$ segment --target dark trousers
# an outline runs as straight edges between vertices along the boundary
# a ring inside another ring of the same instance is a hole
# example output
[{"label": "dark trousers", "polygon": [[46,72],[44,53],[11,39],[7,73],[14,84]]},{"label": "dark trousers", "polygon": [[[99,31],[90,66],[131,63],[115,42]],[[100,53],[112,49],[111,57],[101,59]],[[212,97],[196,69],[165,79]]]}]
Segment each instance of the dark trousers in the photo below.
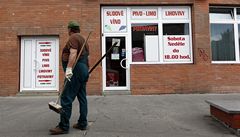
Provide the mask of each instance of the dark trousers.
[{"label": "dark trousers", "polygon": [[[87,116],[88,110],[86,94],[86,85],[88,78],[88,68],[86,64],[84,63],[78,62],[76,65],[75,69],[73,71],[73,75],[71,79],[71,82],[67,82],[67,83],[64,89],[63,93],[61,97],[61,104],[63,111],[60,115],[60,120],[59,127],[67,131],[69,130],[69,120],[71,116],[72,110],[72,104],[76,97],[78,98],[79,104],[80,115],[78,121],[78,125],[83,127],[87,126]],[[67,63],[63,63],[63,68],[65,73]]]}]

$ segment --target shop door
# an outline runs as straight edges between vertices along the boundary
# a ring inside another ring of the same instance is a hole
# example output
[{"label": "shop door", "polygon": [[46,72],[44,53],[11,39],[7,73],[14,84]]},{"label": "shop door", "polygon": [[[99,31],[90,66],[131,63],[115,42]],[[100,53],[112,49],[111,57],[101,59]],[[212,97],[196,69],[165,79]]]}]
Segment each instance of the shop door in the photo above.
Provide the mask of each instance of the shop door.
[{"label": "shop door", "polygon": [[23,37],[21,40],[21,70],[20,91],[58,91],[58,83],[59,77],[58,79],[59,65],[59,56],[58,58],[59,52],[59,41],[57,37],[45,37],[47,38],[41,37]]},{"label": "shop door", "polygon": [[128,61],[127,44],[128,43],[127,38],[126,36],[104,36],[103,39],[103,54],[105,54],[111,47],[115,42],[118,42],[118,44],[114,47],[112,49],[106,57],[104,61],[103,62],[103,87],[104,91],[111,91],[115,92],[120,91],[124,92],[129,91],[129,84],[130,86],[129,79],[129,65]]}]

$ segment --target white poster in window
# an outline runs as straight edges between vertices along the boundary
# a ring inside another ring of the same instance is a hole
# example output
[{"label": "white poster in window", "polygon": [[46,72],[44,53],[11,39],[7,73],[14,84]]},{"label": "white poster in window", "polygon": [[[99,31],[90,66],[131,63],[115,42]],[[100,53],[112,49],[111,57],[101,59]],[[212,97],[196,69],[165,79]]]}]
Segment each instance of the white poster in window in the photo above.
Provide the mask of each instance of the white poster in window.
[{"label": "white poster in window", "polygon": [[56,55],[55,46],[55,42],[53,41],[37,41],[37,59],[35,60],[36,64],[36,87],[40,88],[47,87],[55,87],[56,83],[56,74],[55,69],[56,61],[55,59]]},{"label": "white poster in window", "polygon": [[125,8],[119,9],[111,9],[105,8],[107,9],[103,9],[103,16],[104,20],[103,24],[104,32],[126,32],[127,30],[127,19],[126,10]]},{"label": "white poster in window", "polygon": [[146,9],[148,8],[142,9],[137,9],[133,8],[132,10],[131,8],[131,18],[134,19],[142,19],[140,20],[149,19],[157,19],[158,17],[158,10],[156,9]]},{"label": "white poster in window", "polygon": [[113,38],[112,41],[112,45],[115,45],[113,44],[117,42],[116,46],[119,47],[120,45],[120,43],[121,39],[119,39]]},{"label": "white poster in window", "polygon": [[119,54],[111,54],[111,60],[119,60],[120,58]]},{"label": "white poster in window", "polygon": [[170,7],[168,8],[163,8],[162,11],[162,18],[165,19],[189,19],[189,12],[188,8],[174,7]]},{"label": "white poster in window", "polygon": [[158,35],[145,35],[144,38],[145,38],[144,41],[144,47],[145,51],[144,49],[145,55],[145,61],[150,62],[157,62],[159,58],[159,53],[158,46],[159,48],[158,39],[159,39]]},{"label": "white poster in window", "polygon": [[184,63],[191,62],[191,51],[189,39],[189,35],[167,35],[163,36],[164,43],[163,54],[163,58],[164,62],[182,62]]}]

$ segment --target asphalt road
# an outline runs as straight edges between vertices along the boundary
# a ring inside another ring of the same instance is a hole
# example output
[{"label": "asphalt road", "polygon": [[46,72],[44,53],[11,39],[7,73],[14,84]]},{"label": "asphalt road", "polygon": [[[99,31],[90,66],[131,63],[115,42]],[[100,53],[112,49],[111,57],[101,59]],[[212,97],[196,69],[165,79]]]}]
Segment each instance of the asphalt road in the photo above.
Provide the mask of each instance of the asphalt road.
[{"label": "asphalt road", "polygon": [[[69,137],[150,137],[234,137],[236,136],[225,127],[210,116],[209,109],[209,105],[204,101],[209,99],[232,100],[240,100],[240,94],[174,94],[170,95],[144,96],[119,95],[111,96],[88,96],[89,109],[89,113],[88,117],[90,128],[85,132],[71,128],[69,134],[61,135],[56,136]],[[0,137],[46,137],[50,136],[48,130],[57,125],[59,118],[58,114],[48,109],[48,102],[55,100],[56,97],[52,96],[22,97],[0,97]],[[75,99],[71,121],[71,125],[77,121],[78,115],[78,103]]]}]

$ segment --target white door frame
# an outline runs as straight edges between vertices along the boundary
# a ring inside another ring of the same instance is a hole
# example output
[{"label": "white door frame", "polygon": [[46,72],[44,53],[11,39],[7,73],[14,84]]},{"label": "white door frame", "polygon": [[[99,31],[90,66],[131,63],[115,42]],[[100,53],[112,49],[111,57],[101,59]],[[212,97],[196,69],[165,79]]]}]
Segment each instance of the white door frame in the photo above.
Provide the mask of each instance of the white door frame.
[{"label": "white door frame", "polygon": [[[26,37],[22,37],[21,40],[21,63],[20,68],[21,66],[20,79],[20,92],[31,91],[59,91],[59,37],[55,36],[45,37],[38,36],[40,37],[32,37],[28,36]],[[37,46],[37,41],[39,41],[40,40],[44,40],[55,41],[55,52],[56,50],[55,57],[55,69],[56,85],[55,87],[47,88],[36,88],[36,73],[37,65],[38,65],[36,61],[37,51],[36,52]],[[26,41],[31,42],[31,55],[26,57],[31,59],[30,60],[31,64],[27,64],[32,66],[31,67],[30,69],[29,69],[31,77],[31,82],[29,87],[24,87],[24,66],[25,60],[24,60],[26,56],[25,57],[24,45],[25,47],[24,42]]]},{"label": "white door frame", "polygon": [[130,68],[129,51],[129,46],[130,46],[129,44],[130,42],[127,34],[117,34],[113,33],[115,34],[104,34],[102,37],[102,57],[106,52],[106,37],[125,37],[125,41],[126,57],[126,86],[122,87],[107,87],[106,84],[106,58],[103,59],[102,64],[102,78],[103,88],[103,92],[106,91],[130,91]]}]

